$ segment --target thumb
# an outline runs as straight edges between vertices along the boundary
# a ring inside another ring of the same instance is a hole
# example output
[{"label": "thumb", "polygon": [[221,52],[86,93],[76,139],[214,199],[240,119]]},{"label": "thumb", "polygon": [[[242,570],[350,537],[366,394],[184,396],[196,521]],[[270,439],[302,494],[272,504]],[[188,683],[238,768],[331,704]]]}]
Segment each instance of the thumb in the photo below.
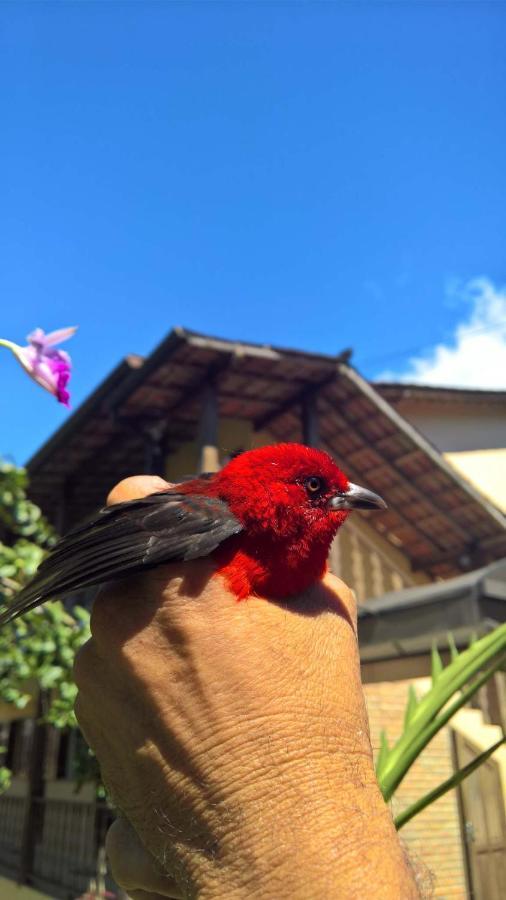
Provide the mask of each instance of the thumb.
[{"label": "thumb", "polygon": [[158,476],[131,476],[124,479],[115,486],[110,492],[107,498],[107,504],[108,506],[118,503],[141,498],[150,494],[165,490],[173,486]]}]

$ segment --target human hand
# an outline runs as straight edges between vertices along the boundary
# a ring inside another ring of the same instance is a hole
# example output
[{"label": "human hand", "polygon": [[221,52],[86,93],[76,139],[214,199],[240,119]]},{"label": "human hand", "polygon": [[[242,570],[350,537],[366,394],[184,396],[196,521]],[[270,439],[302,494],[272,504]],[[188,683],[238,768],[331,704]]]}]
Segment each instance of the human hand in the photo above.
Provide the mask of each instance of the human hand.
[{"label": "human hand", "polygon": [[[129,824],[113,825],[108,847],[114,875],[133,897],[265,898],[362,897],[368,891],[391,900],[418,896],[391,820],[376,783],[359,668],[354,595],[342,582],[330,575],[301,596],[279,604],[254,597],[238,603],[214,573],[211,559],[169,565],[107,587],[95,601],[91,621],[92,637],[76,659],[76,678],[79,689],[76,711],[82,730],[98,757],[107,790]],[[140,478],[123,481],[110,495],[109,502],[131,499],[167,486],[159,479]]]}]

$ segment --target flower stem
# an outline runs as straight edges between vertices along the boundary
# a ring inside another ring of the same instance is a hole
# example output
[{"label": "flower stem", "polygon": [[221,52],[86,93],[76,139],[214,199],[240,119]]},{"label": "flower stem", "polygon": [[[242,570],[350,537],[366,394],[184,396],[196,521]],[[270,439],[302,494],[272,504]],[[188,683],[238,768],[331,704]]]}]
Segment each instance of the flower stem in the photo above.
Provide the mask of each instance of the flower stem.
[{"label": "flower stem", "polygon": [[5,339],[0,339],[0,346],[6,347],[7,348],[14,352],[17,348],[17,345],[14,343]]}]

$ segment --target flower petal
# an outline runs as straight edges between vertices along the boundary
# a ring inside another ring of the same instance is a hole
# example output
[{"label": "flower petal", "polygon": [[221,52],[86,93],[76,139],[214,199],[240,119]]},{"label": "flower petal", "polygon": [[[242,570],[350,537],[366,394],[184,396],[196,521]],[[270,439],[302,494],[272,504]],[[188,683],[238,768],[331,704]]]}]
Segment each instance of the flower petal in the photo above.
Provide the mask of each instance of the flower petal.
[{"label": "flower petal", "polygon": [[72,337],[75,333],[78,326],[72,326],[65,328],[59,329],[45,335],[44,338],[44,342],[46,346],[51,346],[62,343]]},{"label": "flower petal", "polygon": [[52,347],[48,347],[43,350],[40,354],[45,358],[55,360],[59,360],[63,362],[71,369],[71,359],[68,353],[60,349],[57,349]]},{"label": "flower petal", "polygon": [[42,359],[33,367],[32,376],[38,383],[56,396],[57,380],[57,373],[54,372],[52,367],[48,364],[46,360]]},{"label": "flower petal", "polygon": [[77,326],[73,326],[57,330],[47,334],[40,328],[36,328],[27,338],[28,342],[33,346],[40,347],[41,349],[58,344],[72,337],[77,329]]},{"label": "flower petal", "polygon": [[66,389],[70,376],[71,369],[70,358],[65,352],[51,349],[48,353],[41,352],[34,347],[19,348],[15,354],[31,378],[47,391],[57,398],[59,402],[68,407],[70,395]]}]

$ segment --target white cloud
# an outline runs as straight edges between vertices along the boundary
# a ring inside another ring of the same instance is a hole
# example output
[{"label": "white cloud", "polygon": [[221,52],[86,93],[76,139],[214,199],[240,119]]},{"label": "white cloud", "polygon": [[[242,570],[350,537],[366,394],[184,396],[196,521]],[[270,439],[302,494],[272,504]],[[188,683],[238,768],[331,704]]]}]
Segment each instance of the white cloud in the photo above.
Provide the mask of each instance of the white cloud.
[{"label": "white cloud", "polygon": [[498,288],[486,276],[471,280],[462,286],[451,285],[451,298],[457,298],[460,306],[464,302],[468,309],[466,318],[457,325],[452,341],[447,344],[438,344],[430,350],[410,359],[406,369],[403,373],[384,372],[377,376],[377,380],[406,382],[442,386],[506,389],[506,285]]}]

